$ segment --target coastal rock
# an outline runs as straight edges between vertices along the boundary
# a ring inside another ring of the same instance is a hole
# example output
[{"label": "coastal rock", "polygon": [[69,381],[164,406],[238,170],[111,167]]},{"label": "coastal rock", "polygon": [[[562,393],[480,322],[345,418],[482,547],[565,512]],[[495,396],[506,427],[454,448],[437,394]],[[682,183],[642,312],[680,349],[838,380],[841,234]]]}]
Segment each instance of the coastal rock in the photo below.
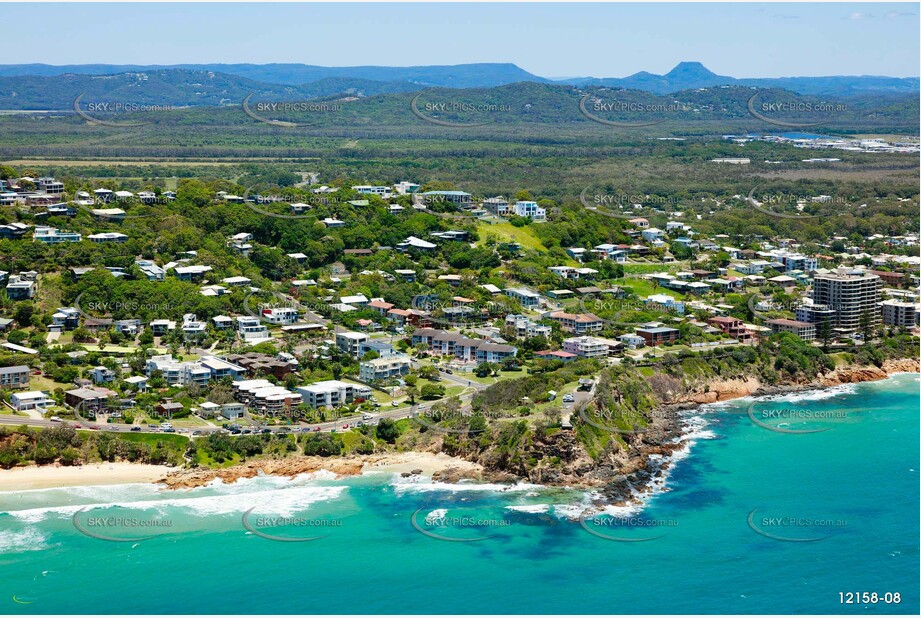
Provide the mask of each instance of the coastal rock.
[{"label": "coastal rock", "polygon": [[340,477],[360,474],[364,461],[357,459],[341,459],[300,456],[281,459],[262,459],[244,463],[221,469],[213,469],[197,468],[172,472],[158,481],[171,489],[183,489],[203,486],[217,479],[225,483],[232,483],[243,478],[251,478],[261,475],[285,476],[291,478],[300,474],[317,472],[321,470],[332,472]]}]

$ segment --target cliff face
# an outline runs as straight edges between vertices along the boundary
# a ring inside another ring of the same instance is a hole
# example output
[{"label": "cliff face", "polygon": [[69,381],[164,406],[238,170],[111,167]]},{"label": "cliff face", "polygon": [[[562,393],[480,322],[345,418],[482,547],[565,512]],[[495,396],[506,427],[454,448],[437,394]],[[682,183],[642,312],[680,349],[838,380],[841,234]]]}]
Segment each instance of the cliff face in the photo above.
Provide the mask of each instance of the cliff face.
[{"label": "cliff face", "polygon": [[[676,412],[696,405],[750,396],[819,388],[884,379],[891,373],[921,372],[918,358],[885,361],[882,368],[872,366],[837,368],[812,380],[779,385],[762,383],[758,378],[750,376],[732,379],[702,379],[685,382],[662,374],[648,378],[658,395],[659,405],[653,413],[647,414],[647,424],[642,431],[634,433],[617,433],[593,458],[575,430],[548,432],[523,444],[517,457],[502,456],[495,444],[481,450],[471,449],[464,452],[446,448],[443,436],[424,444],[416,444],[414,450],[424,449],[432,453],[447,451],[483,467],[451,466],[436,472],[434,479],[449,482],[465,479],[499,482],[511,482],[523,479],[543,485],[593,488],[602,496],[598,503],[621,505],[636,502],[641,494],[650,490],[654,481],[667,472],[670,455],[684,447],[680,417]],[[259,459],[223,469],[198,468],[173,472],[159,482],[173,489],[198,487],[219,479],[226,483],[263,474],[293,477],[299,474],[325,470],[343,476],[360,474],[364,466],[386,464],[389,456],[379,454],[347,458],[294,456],[277,459]]]},{"label": "cliff face", "polygon": [[658,395],[659,406],[652,412],[646,414],[648,423],[641,432],[617,434],[595,458],[590,456],[584,443],[576,438],[576,431],[563,431],[530,444],[525,458],[532,463],[523,469],[519,464],[513,471],[483,457],[478,460],[494,475],[513,474],[538,484],[593,488],[603,497],[598,504],[626,505],[637,502],[643,493],[650,491],[655,481],[666,473],[670,464],[670,455],[685,447],[680,418],[677,411],[703,404],[745,397],[830,387],[843,384],[882,380],[892,373],[921,371],[918,358],[886,361],[882,368],[873,366],[837,368],[813,379],[777,384],[765,384],[757,377],[749,376],[732,379],[702,379],[685,382],[671,376],[657,375],[646,379]]}]

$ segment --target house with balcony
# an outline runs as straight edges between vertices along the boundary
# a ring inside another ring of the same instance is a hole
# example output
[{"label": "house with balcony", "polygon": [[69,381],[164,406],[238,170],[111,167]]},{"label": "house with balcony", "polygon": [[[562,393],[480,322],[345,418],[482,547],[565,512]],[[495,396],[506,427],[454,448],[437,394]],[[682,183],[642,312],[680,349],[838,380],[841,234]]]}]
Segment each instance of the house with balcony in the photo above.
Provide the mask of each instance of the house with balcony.
[{"label": "house with balcony", "polygon": [[7,367],[0,367],[0,388],[8,389],[28,388],[30,381],[30,371],[29,367],[22,365]]},{"label": "house with balcony", "polygon": [[518,302],[524,309],[535,310],[540,307],[541,298],[539,294],[530,290],[523,288],[508,288],[503,293]]},{"label": "house with balcony", "polygon": [[590,313],[573,314],[563,311],[555,311],[547,315],[547,319],[557,322],[562,330],[578,335],[583,335],[587,333],[598,332],[602,330],[604,326],[604,320],[597,315]]},{"label": "house with balcony", "polygon": [[37,226],[33,232],[33,241],[42,242],[48,244],[56,244],[68,242],[80,242],[82,238],[81,234],[74,232],[61,231],[53,227]]},{"label": "house with balcony", "polygon": [[264,341],[267,341],[272,339],[267,326],[260,321],[259,318],[252,316],[239,316],[236,318],[237,324],[237,332],[246,345],[255,345]]},{"label": "house with balcony", "polygon": [[378,358],[361,362],[359,374],[361,380],[367,382],[373,382],[379,380],[386,380],[399,377],[408,373],[410,369],[410,361],[409,356],[402,354],[398,354],[390,356]]},{"label": "house with balcony", "polygon": [[532,221],[537,222],[546,221],[546,210],[538,205],[536,201],[517,201],[515,204],[513,209],[516,216],[523,217],[529,217]]},{"label": "house with balcony", "polygon": [[331,408],[350,403],[358,399],[365,400],[372,396],[372,389],[366,386],[337,380],[328,380],[294,388],[301,396],[304,404],[313,408],[327,407]]},{"label": "house with balcony", "polygon": [[39,409],[45,409],[56,404],[54,399],[47,394],[41,391],[27,391],[14,393],[10,394],[10,404],[13,409],[20,412],[25,411]]}]

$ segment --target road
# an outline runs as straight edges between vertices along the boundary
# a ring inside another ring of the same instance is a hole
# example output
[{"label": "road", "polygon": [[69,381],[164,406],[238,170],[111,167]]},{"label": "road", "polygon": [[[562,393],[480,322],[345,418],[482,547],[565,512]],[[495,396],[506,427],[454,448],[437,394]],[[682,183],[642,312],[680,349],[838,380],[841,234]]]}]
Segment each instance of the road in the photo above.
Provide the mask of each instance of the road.
[{"label": "road", "polygon": [[[155,429],[142,425],[132,425],[116,423],[95,423],[82,420],[57,422],[13,415],[0,414],[0,425],[14,426],[47,427],[71,426],[80,425],[80,429],[88,429],[92,426],[99,427],[99,431],[130,432],[132,427],[140,427],[141,433],[163,433],[159,428]],[[292,429],[313,429],[319,426],[321,432],[340,430],[347,424],[353,428],[362,418],[362,412],[330,421],[315,423],[301,423],[296,426],[269,427],[274,433],[285,433]],[[413,404],[386,408],[382,407],[370,413],[376,418],[387,418],[395,420],[412,417],[417,411],[427,408],[430,404]],[[462,402],[462,409],[469,409],[469,403],[475,393],[487,386],[450,374],[440,372],[441,377],[445,380],[465,387],[465,391],[458,396]],[[203,427],[201,428],[189,428],[189,432],[198,430],[202,436],[217,431],[224,431],[219,427]],[[188,434],[176,432],[180,435]]]}]

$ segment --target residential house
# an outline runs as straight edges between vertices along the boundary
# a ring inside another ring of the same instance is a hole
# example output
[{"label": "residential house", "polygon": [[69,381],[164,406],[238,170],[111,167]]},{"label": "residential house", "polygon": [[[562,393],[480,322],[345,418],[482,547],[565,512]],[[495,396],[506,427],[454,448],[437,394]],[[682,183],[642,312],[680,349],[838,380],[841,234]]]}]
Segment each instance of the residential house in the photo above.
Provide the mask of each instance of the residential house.
[{"label": "residential house", "polygon": [[406,355],[399,354],[390,356],[378,358],[361,362],[359,375],[362,381],[369,382],[373,382],[379,380],[386,380],[404,375],[410,371],[410,358]]},{"label": "residential house", "polygon": [[636,334],[644,339],[645,344],[649,346],[657,346],[669,342],[678,340],[680,332],[678,329],[667,327],[642,327],[635,330]]},{"label": "residential house", "polygon": [[0,367],[0,388],[8,389],[19,388],[25,388],[29,386],[30,380],[30,370],[28,366],[21,365],[6,367]]},{"label": "residential house", "polygon": [[37,409],[44,409],[55,404],[54,399],[47,394],[41,391],[27,391],[25,392],[18,392],[10,394],[10,403],[12,408],[17,411],[25,411]]}]

